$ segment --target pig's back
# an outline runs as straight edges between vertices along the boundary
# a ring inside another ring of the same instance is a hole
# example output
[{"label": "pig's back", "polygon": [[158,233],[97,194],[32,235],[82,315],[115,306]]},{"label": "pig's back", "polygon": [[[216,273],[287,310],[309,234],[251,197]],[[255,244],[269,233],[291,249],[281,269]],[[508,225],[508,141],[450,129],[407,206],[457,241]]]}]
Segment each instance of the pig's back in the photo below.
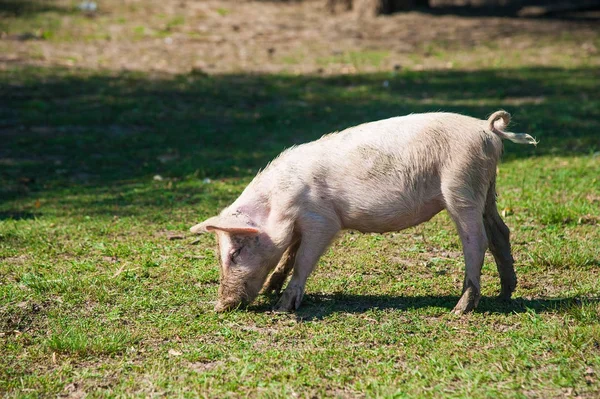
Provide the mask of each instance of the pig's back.
[{"label": "pig's back", "polygon": [[367,231],[382,231],[397,230],[417,224],[428,219],[444,208],[441,192],[441,177],[444,173],[443,168],[452,168],[453,160],[468,152],[479,151],[486,141],[491,141],[494,157],[500,156],[501,140],[485,130],[485,121],[452,113],[430,113],[404,116],[362,124],[324,137],[290,151],[290,164],[295,164],[310,200],[332,203],[341,220],[344,227]]},{"label": "pig's back", "polygon": [[414,140],[426,141],[439,139],[440,134],[450,139],[468,130],[482,130],[485,125],[485,121],[462,115],[451,113],[443,113],[426,113],[395,117],[354,126],[337,133],[325,136],[321,139],[312,143],[316,144],[322,141],[332,141],[332,145],[345,150],[364,145],[382,146],[382,149],[393,148],[397,151],[402,151],[404,147]]}]

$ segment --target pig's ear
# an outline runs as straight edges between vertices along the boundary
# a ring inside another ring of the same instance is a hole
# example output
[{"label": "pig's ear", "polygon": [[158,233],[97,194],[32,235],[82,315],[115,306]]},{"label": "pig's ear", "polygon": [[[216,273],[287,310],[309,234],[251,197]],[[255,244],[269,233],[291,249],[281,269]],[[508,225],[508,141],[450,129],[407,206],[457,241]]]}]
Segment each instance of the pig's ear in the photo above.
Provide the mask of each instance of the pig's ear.
[{"label": "pig's ear", "polygon": [[218,216],[209,218],[205,221],[190,228],[190,232],[199,234],[207,232],[211,232],[215,230],[219,230],[234,234],[247,234],[251,235],[260,233],[260,230],[256,227],[235,218],[225,218]]}]

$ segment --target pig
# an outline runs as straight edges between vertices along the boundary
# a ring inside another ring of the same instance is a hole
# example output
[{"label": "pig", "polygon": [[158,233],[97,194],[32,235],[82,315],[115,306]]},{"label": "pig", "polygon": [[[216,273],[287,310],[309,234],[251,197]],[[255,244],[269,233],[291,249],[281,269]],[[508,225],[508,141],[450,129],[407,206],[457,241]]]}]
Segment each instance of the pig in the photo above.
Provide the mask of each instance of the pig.
[{"label": "pig", "polygon": [[260,293],[279,293],[290,272],[292,276],[273,310],[284,312],[298,310],[304,294],[306,281],[323,253],[341,230],[350,229],[372,233],[399,231],[427,221],[445,208],[457,228],[462,245],[465,267],[462,295],[452,312],[459,315],[476,309],[480,298],[480,275],[486,249],[491,249],[499,273],[501,289],[499,298],[509,300],[517,282],[509,237],[509,230],[497,211],[495,186],[497,165],[503,149],[502,139],[507,139],[516,143],[537,145],[537,141],[529,134],[504,131],[510,120],[510,115],[501,109],[484,120],[453,113],[422,113],[371,122],[326,135],[315,141],[292,147],[283,152],[255,177],[236,200],[219,214],[191,227],[191,233],[216,232],[220,265],[220,283],[215,311],[220,312],[249,304]]}]

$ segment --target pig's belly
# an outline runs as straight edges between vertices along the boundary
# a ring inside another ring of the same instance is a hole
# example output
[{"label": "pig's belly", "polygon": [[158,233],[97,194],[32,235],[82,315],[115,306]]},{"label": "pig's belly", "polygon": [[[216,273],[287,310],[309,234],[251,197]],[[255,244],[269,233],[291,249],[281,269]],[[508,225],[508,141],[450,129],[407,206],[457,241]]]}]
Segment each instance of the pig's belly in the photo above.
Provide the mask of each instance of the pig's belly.
[{"label": "pig's belly", "polygon": [[429,220],[438,213],[445,208],[443,199],[440,197],[418,204],[414,209],[396,209],[392,206],[373,207],[370,209],[352,209],[340,215],[343,229],[353,229],[365,233],[370,232],[381,233],[393,231],[399,231],[419,224]]}]

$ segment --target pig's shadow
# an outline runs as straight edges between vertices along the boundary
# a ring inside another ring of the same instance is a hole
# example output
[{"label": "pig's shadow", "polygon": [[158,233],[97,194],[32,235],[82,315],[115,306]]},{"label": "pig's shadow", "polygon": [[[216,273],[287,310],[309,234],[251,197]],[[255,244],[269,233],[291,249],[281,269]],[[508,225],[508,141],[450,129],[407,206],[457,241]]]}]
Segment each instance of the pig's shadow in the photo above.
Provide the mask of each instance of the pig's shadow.
[{"label": "pig's shadow", "polygon": [[[300,307],[295,314],[299,321],[310,321],[321,320],[332,314],[339,313],[363,313],[369,310],[376,309],[384,310],[389,309],[405,310],[425,308],[429,307],[446,308],[449,312],[459,300],[459,296],[402,296],[380,295],[359,295],[339,293],[332,294],[306,294]],[[568,298],[544,298],[534,299],[516,298],[510,301],[500,301],[495,297],[485,296],[481,298],[476,312],[502,314],[519,313],[528,311],[554,313],[563,313],[574,307],[581,307],[582,303],[600,303],[599,297],[585,298],[572,297]],[[268,305],[254,308],[255,312],[268,310]],[[272,305],[275,305],[275,297],[273,297]]]}]

